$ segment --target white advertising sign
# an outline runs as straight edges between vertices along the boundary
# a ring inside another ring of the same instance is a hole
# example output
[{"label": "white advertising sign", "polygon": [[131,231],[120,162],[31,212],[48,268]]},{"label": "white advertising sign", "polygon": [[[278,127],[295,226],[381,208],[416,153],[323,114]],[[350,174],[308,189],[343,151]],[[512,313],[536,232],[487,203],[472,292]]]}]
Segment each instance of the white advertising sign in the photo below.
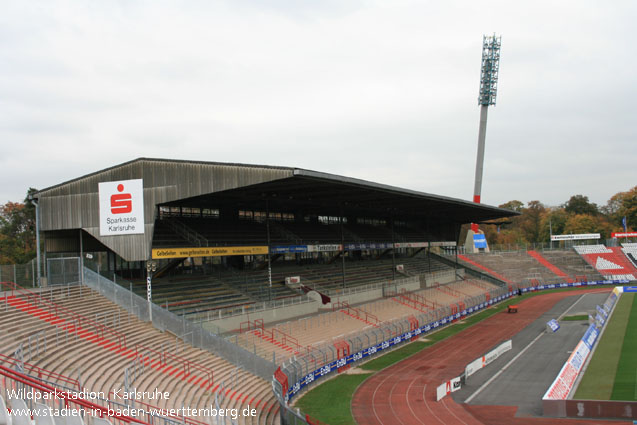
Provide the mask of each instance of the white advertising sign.
[{"label": "white advertising sign", "polygon": [[598,233],[592,233],[590,234],[580,234],[558,235],[552,235],[551,238],[552,241],[571,240],[597,240],[601,238],[601,235]]},{"label": "white advertising sign", "polygon": [[445,382],[437,387],[436,395],[437,393],[436,401],[439,401],[447,395],[453,392],[457,391],[461,389],[461,377],[457,377]]},{"label": "white advertising sign", "polygon": [[476,372],[480,369],[485,367],[506,352],[512,349],[512,340],[508,340],[500,345],[496,348],[485,355],[475,360],[467,365],[465,369],[465,376],[468,377]]},{"label": "white advertising sign", "polygon": [[98,183],[99,196],[100,226],[100,236],[107,236],[133,234],[144,234],[143,187],[143,182],[141,179]]}]

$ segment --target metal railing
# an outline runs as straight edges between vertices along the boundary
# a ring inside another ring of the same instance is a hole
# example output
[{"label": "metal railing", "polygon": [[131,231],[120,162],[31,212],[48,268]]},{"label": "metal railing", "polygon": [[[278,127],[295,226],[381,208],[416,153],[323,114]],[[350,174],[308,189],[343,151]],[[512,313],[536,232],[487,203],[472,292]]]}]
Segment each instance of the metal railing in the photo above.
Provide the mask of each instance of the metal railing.
[{"label": "metal railing", "polygon": [[135,315],[144,321],[149,321],[149,309],[152,308],[152,323],[154,327],[162,331],[169,331],[176,335],[184,335],[188,334],[193,346],[208,351],[221,357],[234,364],[239,366],[264,379],[269,380],[275,368],[274,363],[260,357],[205,329],[199,324],[186,319],[153,304],[94,271],[89,267],[98,267],[94,264],[87,264],[84,268],[84,284],[91,288],[112,301],[130,313]]},{"label": "metal railing", "polygon": [[[24,394],[32,391],[40,395],[37,401],[51,409],[66,409],[73,410],[82,416],[85,423],[90,424],[103,424],[94,420],[107,418],[116,425],[130,424],[153,425],[207,425],[206,423],[177,414],[167,409],[162,409],[139,400],[127,400],[126,404],[115,401],[112,392],[107,395],[101,392],[90,391],[82,386],[80,382],[72,378],[42,369],[27,363],[22,364],[14,359],[6,356],[0,356],[0,394],[8,400],[12,399],[11,394]],[[28,409],[37,409],[33,398],[25,400]],[[127,410],[136,412],[129,416],[122,414]],[[50,396],[46,398],[42,395],[47,394]]]},{"label": "metal railing", "polygon": [[16,303],[18,306],[25,305],[30,308],[34,307],[47,312],[53,319],[65,321],[59,327],[69,333],[77,334],[82,330],[92,330],[99,339],[111,338],[116,342],[120,348],[126,347],[126,337],[122,334],[114,329],[96,322],[91,319],[84,316],[55,303],[42,296],[42,292],[33,292],[18,285],[12,282],[0,282],[0,287],[7,289],[7,296],[10,291],[12,299],[11,302],[5,295],[5,304],[10,303]]},{"label": "metal railing", "polygon": [[[282,423],[291,424],[309,424],[320,423],[287,404],[291,393],[295,395],[314,385],[317,379],[331,373],[337,368],[344,367],[348,364],[372,357],[398,346],[403,342],[410,341],[422,333],[428,332],[511,296],[515,292],[509,288],[497,287],[482,295],[465,298],[456,304],[456,309],[446,306],[429,312],[405,317],[384,323],[377,328],[372,328],[338,337],[349,344],[349,355],[340,358],[333,340],[319,347],[315,346],[305,354],[292,357],[282,364],[275,374],[272,382],[273,390],[281,406]],[[464,310],[457,309],[461,302]]]},{"label": "metal railing", "polygon": [[208,246],[209,242],[207,238],[196,231],[181,221],[177,218],[171,218],[164,221],[173,231],[187,240],[199,246]]},{"label": "metal railing", "polygon": [[409,278],[390,280],[382,280],[368,284],[349,287],[338,289],[331,289],[323,292],[330,296],[345,296],[365,292],[381,289],[388,287],[393,287],[400,288],[410,284],[414,284],[419,282],[418,277],[411,277]]},{"label": "metal railing", "polygon": [[297,305],[315,302],[315,300],[305,295],[300,295],[276,299],[271,301],[255,302],[238,305],[199,310],[195,309],[193,313],[188,313],[188,320],[199,323],[217,320],[245,314],[249,314],[261,312]]}]

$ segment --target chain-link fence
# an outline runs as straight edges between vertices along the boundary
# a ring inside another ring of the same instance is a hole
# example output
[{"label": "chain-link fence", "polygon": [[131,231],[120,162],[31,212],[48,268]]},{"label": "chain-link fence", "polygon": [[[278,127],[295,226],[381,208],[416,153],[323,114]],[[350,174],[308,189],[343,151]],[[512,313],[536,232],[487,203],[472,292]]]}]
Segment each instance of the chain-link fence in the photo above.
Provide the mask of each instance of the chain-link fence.
[{"label": "chain-link fence", "polygon": [[218,335],[212,333],[201,326],[149,302],[145,299],[119,285],[125,285],[124,281],[119,278],[117,284],[99,273],[99,268],[96,264],[86,262],[84,269],[84,284],[93,289],[144,321],[150,321],[149,306],[152,310],[152,322],[154,327],[163,331],[168,331],[188,341],[195,347],[211,352],[248,371],[269,381],[276,368],[275,364],[238,346]]},{"label": "chain-link fence", "polygon": [[5,281],[13,282],[23,287],[38,287],[37,270],[37,260],[33,259],[33,260],[25,264],[0,265],[0,282]]},{"label": "chain-link fence", "polygon": [[80,257],[63,257],[61,258],[53,258],[47,259],[48,279],[48,285],[64,285],[77,283],[81,282],[80,265]]}]

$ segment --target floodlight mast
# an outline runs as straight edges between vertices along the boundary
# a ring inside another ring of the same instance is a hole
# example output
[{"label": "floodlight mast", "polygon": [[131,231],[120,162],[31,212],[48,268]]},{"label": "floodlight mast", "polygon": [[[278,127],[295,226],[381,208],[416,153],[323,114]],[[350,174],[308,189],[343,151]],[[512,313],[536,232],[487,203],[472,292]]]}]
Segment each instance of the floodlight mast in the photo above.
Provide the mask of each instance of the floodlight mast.
[{"label": "floodlight mast", "polygon": [[[500,58],[501,37],[494,36],[483,36],[482,58],[481,69],[480,88],[478,101],[480,106],[480,119],[476,168],[475,177],[474,196],[473,201],[480,204],[481,198],[481,191],[483,172],[488,107],[496,104],[497,88]],[[478,233],[478,224],[472,222],[471,227],[474,233]]]}]

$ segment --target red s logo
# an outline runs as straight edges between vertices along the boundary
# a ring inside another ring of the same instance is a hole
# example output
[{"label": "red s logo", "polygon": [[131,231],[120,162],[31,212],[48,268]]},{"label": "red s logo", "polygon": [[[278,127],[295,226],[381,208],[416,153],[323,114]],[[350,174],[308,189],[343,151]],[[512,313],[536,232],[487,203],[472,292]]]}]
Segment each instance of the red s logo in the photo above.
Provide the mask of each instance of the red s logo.
[{"label": "red s logo", "polygon": [[[116,214],[130,213],[132,210],[132,195],[129,193],[123,193],[119,194],[115,194],[111,196],[111,213]],[[124,190],[124,186],[120,183],[117,187],[118,192],[122,192]]]}]

